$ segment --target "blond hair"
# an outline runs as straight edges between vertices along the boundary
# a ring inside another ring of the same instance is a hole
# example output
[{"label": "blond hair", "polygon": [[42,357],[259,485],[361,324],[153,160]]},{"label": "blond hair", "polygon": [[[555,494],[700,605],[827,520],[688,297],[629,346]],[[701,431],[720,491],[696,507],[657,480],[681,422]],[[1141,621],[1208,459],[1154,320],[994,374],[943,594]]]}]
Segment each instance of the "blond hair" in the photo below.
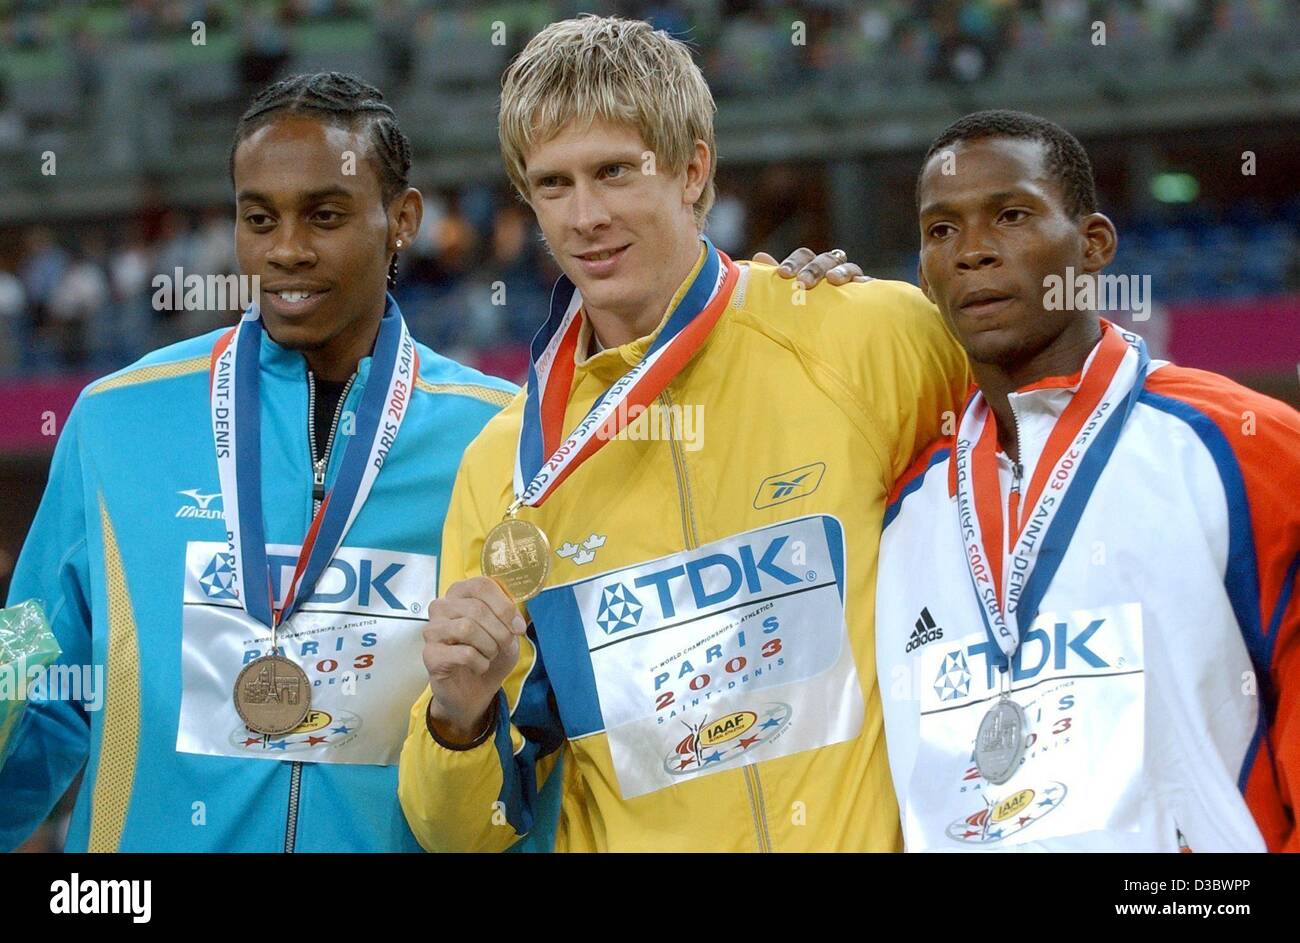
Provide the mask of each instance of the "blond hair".
[{"label": "blond hair", "polygon": [[638,131],[660,167],[673,175],[683,169],[694,155],[696,139],[706,142],[711,156],[706,185],[694,207],[695,221],[701,228],[715,198],[714,174],[716,167],[713,116],[716,107],[710,90],[686,45],[642,21],[587,15],[550,24],[533,38],[511,64],[503,76],[499,118],[499,141],[509,177],[525,201],[530,197],[525,170],[525,153],[549,140],[575,119],[588,126],[597,119],[630,125]]}]

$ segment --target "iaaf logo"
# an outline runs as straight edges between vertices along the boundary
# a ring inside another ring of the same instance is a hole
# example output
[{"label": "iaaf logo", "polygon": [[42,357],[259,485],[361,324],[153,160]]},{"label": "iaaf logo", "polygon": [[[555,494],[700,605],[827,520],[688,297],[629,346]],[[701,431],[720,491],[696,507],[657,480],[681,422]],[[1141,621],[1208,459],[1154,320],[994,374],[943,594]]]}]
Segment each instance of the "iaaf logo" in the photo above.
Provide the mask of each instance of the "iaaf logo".
[{"label": "iaaf logo", "polygon": [[670,775],[682,775],[711,767],[724,765],[769,742],[776,740],[788,727],[793,710],[789,704],[773,702],[762,705],[761,711],[736,710],[710,721],[707,715],[698,723],[693,724],[681,721],[688,733],[665,758],[664,768]]},{"label": "iaaf logo", "polygon": [[[676,614],[673,587],[675,582],[682,579],[687,581],[695,608],[701,610],[729,601],[743,590],[756,594],[765,590],[762,574],[782,585],[789,586],[817,579],[814,570],[801,576],[786,569],[777,563],[777,557],[789,538],[785,534],[770,540],[760,554],[755,554],[755,544],[741,544],[733,554],[729,552],[714,553],[651,573],[636,577],[633,583],[635,588],[655,587],[663,618],[673,618]],[[615,589],[616,583],[605,589]]]},{"label": "iaaf logo", "polygon": [[355,738],[362,728],[362,718],[357,714],[336,708],[334,714],[314,708],[299,726],[285,734],[275,737],[257,734],[241,724],[230,732],[229,741],[231,745],[244,751],[269,754],[301,752],[318,746],[332,748],[339,747]]},{"label": "iaaf logo", "polygon": [[953,822],[946,829],[947,837],[962,843],[988,844],[999,842],[1024,829],[1057,808],[1069,792],[1064,783],[1051,782],[1044,787],[1022,789],[1002,800],[984,799],[986,807]]}]

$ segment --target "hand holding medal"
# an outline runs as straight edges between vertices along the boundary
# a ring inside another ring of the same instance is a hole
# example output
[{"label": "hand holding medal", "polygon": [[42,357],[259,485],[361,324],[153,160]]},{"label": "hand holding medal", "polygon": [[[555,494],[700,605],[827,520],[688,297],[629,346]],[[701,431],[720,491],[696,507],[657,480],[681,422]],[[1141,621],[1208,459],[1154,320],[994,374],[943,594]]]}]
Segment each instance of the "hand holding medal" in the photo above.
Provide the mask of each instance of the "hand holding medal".
[{"label": "hand holding medal", "polygon": [[480,576],[454,583],[443,597],[431,601],[427,610],[428,622],[423,631],[425,643],[422,654],[432,693],[428,714],[430,722],[447,742],[466,743],[473,741],[486,726],[486,715],[500,687],[519,659],[519,637],[525,634],[527,624],[502,586],[490,577]]}]

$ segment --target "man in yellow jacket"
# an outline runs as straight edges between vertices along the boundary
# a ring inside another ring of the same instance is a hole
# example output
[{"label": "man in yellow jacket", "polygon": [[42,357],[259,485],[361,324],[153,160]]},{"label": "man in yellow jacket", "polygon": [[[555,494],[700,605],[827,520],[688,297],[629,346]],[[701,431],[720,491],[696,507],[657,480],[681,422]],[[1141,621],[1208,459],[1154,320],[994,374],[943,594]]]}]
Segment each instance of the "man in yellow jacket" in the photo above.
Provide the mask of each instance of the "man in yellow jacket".
[{"label": "man in yellow jacket", "polygon": [[550,25],[529,43],[504,77],[499,131],[507,167],[564,273],[547,323],[535,338],[529,386],[473,441],[460,467],[444,531],[439,598],[430,607],[424,655],[431,686],[414,706],[400,767],[400,800],[414,835],[430,850],[504,850],[532,827],[539,787],[563,755],[558,850],[898,850],[901,844],[876,680],[873,615],[878,544],[884,506],[894,480],[959,409],[969,382],[965,358],[932,306],[909,284],[881,280],[806,291],[764,264],[735,265],[700,235],[713,195],[712,95],[683,45],[637,21],[586,17]]}]

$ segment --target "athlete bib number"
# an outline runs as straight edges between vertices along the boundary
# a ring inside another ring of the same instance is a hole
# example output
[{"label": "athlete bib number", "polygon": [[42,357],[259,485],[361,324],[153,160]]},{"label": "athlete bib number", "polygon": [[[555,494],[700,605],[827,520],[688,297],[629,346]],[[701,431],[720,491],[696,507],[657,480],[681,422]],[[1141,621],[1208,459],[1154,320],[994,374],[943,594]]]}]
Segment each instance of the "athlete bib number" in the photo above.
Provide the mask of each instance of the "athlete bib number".
[{"label": "athlete bib number", "polygon": [[[263,736],[244,727],[230,696],[230,682],[246,664],[267,653],[269,632],[246,614],[231,592],[231,562],[225,542],[189,542],[187,549],[183,614],[181,715],[176,746],[179,752],[315,762],[393,765],[398,761],[410,707],[428,681],[421,658],[424,611],[436,581],[436,557],[345,547],[330,561],[313,594],[278,631],[279,652],[303,669],[310,684],[311,711],[300,726],[281,736]],[[273,544],[267,548],[277,606],[292,574],[299,547]],[[291,700],[303,694],[269,677],[266,696]],[[269,690],[278,682],[284,689]]]},{"label": "athlete bib number", "polygon": [[819,516],[785,522],[721,540],[688,552],[612,572],[542,593],[567,595],[564,611],[576,606],[599,700],[599,709],[623,797],[630,798],[702,776],[851,739],[861,731],[864,705],[844,618],[844,556],[842,526],[832,517]]},{"label": "athlete bib number", "polygon": [[1000,787],[983,780],[972,754],[981,719],[998,698],[1004,682],[996,667],[1002,654],[982,628],[955,641],[928,645],[919,659],[920,745],[908,790],[904,823],[908,851],[1003,847],[1097,830],[1135,831],[1139,828],[1144,741],[1144,674],[1141,606],[1135,603],[1088,610],[1040,614],[1011,661],[1010,696],[1023,707],[1027,718],[1027,746],[1018,771]]}]

